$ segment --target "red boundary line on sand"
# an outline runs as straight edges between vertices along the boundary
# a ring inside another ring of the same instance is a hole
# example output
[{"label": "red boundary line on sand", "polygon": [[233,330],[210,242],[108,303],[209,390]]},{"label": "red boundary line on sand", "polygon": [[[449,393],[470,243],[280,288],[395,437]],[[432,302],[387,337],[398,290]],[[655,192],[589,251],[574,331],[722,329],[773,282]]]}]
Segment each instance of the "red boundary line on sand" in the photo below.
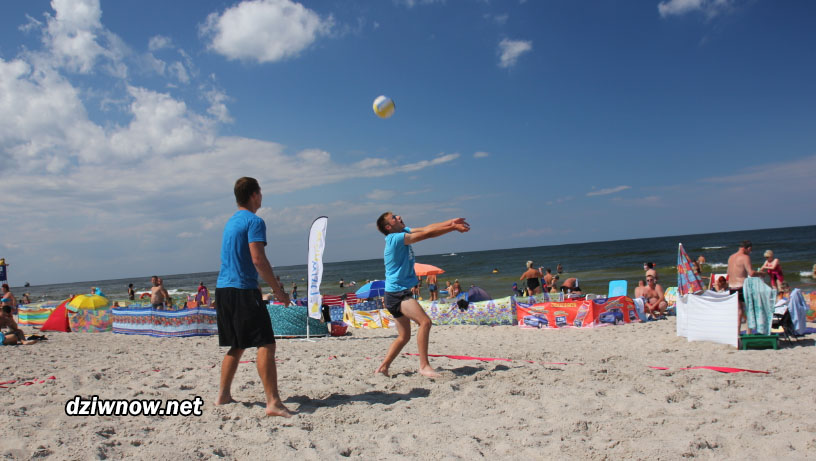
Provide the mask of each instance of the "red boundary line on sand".
[{"label": "red boundary line on sand", "polygon": [[[19,384],[26,387],[31,385],[44,383],[48,380],[56,380],[56,376],[51,376],[40,380],[26,381]],[[17,380],[7,380],[9,381],[0,382],[0,388],[9,389],[13,386],[8,385],[14,384],[18,382]]]},{"label": "red boundary line on sand", "polygon": [[[518,361],[529,363],[537,363],[547,365],[568,365],[571,363],[562,362],[539,362],[528,360],[515,360],[507,358],[481,357],[467,356],[436,354],[428,354],[429,357],[443,357],[456,360],[468,360],[491,361],[505,361],[509,362]],[[402,355],[417,356],[420,354],[410,353],[405,353]],[[572,363],[578,365],[585,365],[582,363]]]},{"label": "red boundary line on sand", "polygon": [[[727,367],[711,366],[695,366],[693,367],[679,368],[679,370],[685,370],[706,369],[716,371],[723,373],[733,373],[744,372],[764,374],[770,374],[769,371],[754,370],[738,368]],[[669,370],[669,367],[649,366],[649,368],[660,370]]]}]

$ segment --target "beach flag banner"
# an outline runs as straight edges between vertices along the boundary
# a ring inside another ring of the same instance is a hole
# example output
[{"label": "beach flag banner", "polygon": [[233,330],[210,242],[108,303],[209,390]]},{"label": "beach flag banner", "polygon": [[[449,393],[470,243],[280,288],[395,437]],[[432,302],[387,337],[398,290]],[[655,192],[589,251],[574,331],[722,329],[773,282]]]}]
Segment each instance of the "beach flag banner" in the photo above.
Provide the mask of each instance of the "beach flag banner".
[{"label": "beach flag banner", "polygon": [[700,294],[703,290],[703,286],[700,277],[695,273],[689,258],[683,247],[682,243],[679,243],[678,248],[677,268],[678,274],[678,282],[677,289],[680,296],[690,293]]},{"label": "beach flag banner", "polygon": [[323,268],[323,258],[328,217],[323,216],[316,219],[311,226],[309,237],[308,259],[307,263],[308,273],[308,316],[316,319],[320,319],[322,315],[321,313],[322,299],[320,292],[320,285],[322,280]]},{"label": "beach flag banner", "polygon": [[517,325],[522,328],[554,329],[563,328],[587,328],[640,322],[633,300],[625,296],[609,298],[598,298],[591,300],[582,299],[559,302],[551,302],[539,303],[531,305],[520,302],[516,302],[516,313]]},{"label": "beach flag banner", "polygon": [[7,266],[4,259],[0,260],[0,282],[7,282]]}]

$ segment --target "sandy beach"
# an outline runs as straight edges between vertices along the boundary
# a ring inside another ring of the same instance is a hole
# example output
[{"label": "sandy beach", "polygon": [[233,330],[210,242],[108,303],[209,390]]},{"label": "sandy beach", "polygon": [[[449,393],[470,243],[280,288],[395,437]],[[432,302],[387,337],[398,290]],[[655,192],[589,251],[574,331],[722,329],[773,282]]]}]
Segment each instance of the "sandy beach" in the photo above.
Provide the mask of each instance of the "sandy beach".
[{"label": "sandy beach", "polygon": [[[263,417],[263,390],[253,362],[241,364],[232,392],[239,403],[214,407],[221,354],[216,337],[160,338],[102,333],[48,333],[49,340],[33,346],[3,347],[2,381],[17,380],[0,391],[1,453],[6,459],[210,459],[342,459],[472,459],[484,457],[506,459],[676,459],[687,456],[708,459],[806,459],[816,451],[816,423],[812,335],[780,350],[741,351],[715,343],[690,343],[675,335],[675,319],[665,321],[580,330],[539,331],[507,326],[437,326],[432,329],[430,353],[514,359],[506,362],[433,358],[431,363],[443,372],[443,378],[429,381],[416,373],[417,357],[403,356],[394,361],[391,378],[371,374],[394,337],[395,330],[354,330],[351,336],[304,341],[278,340],[279,381],[284,402],[298,414],[290,419]],[[204,399],[203,416],[66,416],[65,403],[77,395],[88,399],[94,394],[103,399]],[[709,365],[742,368],[770,372],[726,374],[705,369],[681,370],[686,367]],[[404,352],[416,353],[414,337]],[[254,350],[249,350],[243,360],[254,360]]]}]

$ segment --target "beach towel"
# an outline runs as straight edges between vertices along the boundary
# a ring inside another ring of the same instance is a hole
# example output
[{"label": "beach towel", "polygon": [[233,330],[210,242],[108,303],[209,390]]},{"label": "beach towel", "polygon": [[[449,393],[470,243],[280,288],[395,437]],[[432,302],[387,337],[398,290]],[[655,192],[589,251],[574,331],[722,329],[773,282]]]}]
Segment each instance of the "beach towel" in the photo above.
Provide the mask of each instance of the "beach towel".
[{"label": "beach towel", "polygon": [[645,312],[645,299],[641,297],[633,298],[633,300],[636,310],[639,319],[643,322],[647,321],[647,316]]},{"label": "beach towel", "polygon": [[795,334],[800,335],[804,334],[807,327],[806,324],[806,316],[808,309],[808,305],[800,289],[796,288],[791,293],[788,308],[794,328]]},{"label": "beach towel", "polygon": [[745,280],[743,287],[743,294],[745,302],[745,313],[747,320],[749,330],[756,329],[758,335],[769,335],[771,327],[777,290],[770,288],[761,278],[755,277],[750,277]]}]

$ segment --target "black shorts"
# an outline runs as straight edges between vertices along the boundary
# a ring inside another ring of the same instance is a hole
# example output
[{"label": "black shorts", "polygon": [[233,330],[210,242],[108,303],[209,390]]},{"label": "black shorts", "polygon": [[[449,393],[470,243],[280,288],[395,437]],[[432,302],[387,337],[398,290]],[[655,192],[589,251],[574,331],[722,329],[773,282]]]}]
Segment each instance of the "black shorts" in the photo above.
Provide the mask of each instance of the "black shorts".
[{"label": "black shorts", "polygon": [[729,293],[731,294],[738,293],[738,300],[740,303],[744,303],[743,288],[744,287],[742,287],[735,289],[730,289],[729,287]]},{"label": "black shorts", "polygon": [[401,309],[401,302],[406,299],[413,298],[412,290],[405,290],[397,292],[385,292],[385,306],[395,319],[403,316]]},{"label": "black shorts", "polygon": [[260,291],[256,289],[241,289],[228,287],[216,289],[215,296],[218,332],[220,346],[243,349],[276,343],[270,317]]},{"label": "black shorts", "polygon": [[528,278],[526,281],[527,288],[532,291],[533,290],[537,289],[540,285],[539,279],[535,278]]}]

